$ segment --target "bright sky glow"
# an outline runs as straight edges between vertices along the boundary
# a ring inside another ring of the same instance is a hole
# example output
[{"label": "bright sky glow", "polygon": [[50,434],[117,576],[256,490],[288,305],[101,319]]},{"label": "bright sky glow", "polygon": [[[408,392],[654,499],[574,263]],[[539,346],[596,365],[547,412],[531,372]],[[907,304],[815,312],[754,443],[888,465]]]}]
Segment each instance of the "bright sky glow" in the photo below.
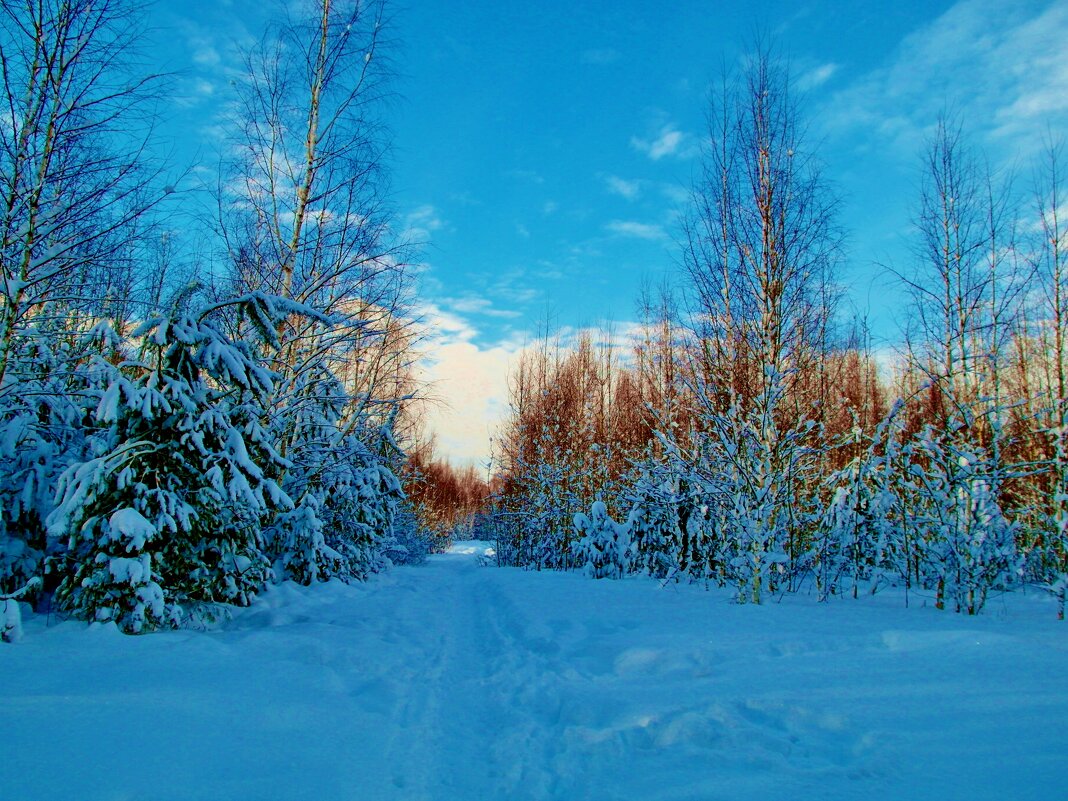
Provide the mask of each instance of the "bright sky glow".
[{"label": "bright sky glow", "polygon": [[[657,281],[677,267],[679,217],[699,158],[708,88],[722,68],[740,59],[755,29],[772,32],[791,59],[797,87],[805,91],[810,133],[829,177],[844,194],[840,222],[849,235],[844,277],[853,303],[883,343],[894,341],[897,298],[876,266],[909,262],[909,229],[924,135],[942,108],[957,109],[993,165],[1026,170],[1046,131],[1068,131],[1068,3],[1061,0],[856,0],[849,2],[678,3],[464,0],[409,0],[392,8],[397,101],[389,116],[394,134],[393,189],[399,224],[429,244],[422,255],[420,301],[432,328],[433,361],[426,370],[444,404],[431,414],[442,451],[457,461],[485,460],[493,423],[506,409],[505,371],[510,359],[544,322],[575,328],[631,319],[641,280]],[[181,132],[174,149],[210,171],[217,150],[219,117],[231,93],[234,45],[256,33],[266,9],[260,0],[162,2],[156,18],[168,69],[180,70],[180,95],[169,127]]]}]

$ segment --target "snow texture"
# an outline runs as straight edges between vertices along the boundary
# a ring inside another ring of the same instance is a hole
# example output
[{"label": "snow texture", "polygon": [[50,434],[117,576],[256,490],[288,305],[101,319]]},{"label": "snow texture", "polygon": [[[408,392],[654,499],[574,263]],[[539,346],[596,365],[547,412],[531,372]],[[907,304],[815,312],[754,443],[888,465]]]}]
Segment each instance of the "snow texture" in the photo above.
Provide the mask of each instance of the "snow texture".
[{"label": "snow texture", "polygon": [[984,616],[967,617],[925,608],[904,608],[892,593],[818,604],[814,596],[787,596],[782,603],[737,605],[732,591],[660,584],[647,578],[592,582],[579,574],[479,567],[487,546],[461,542],[450,552],[351,587],[336,580],[312,589],[289,583],[273,588],[218,631],[168,631],[144,638],[120,636],[114,624],[63,623],[46,627],[43,617],[27,617],[23,642],[0,648],[0,721],[7,738],[0,798],[11,799],[218,801],[328,799],[478,801],[540,799],[903,799],[1048,801],[1062,796],[1068,779],[1068,680],[1064,624],[1054,621],[1050,596],[1015,593],[991,598]]}]

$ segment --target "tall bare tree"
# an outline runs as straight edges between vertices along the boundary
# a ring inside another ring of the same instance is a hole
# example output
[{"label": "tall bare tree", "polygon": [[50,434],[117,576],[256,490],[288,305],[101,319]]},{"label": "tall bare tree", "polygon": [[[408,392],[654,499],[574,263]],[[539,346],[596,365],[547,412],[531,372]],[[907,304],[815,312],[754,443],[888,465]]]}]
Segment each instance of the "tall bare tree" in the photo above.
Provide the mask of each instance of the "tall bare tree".
[{"label": "tall bare tree", "polygon": [[1018,320],[1026,279],[1019,262],[1014,229],[1016,214],[1009,181],[998,179],[966,140],[961,121],[942,114],[925,149],[919,207],[915,222],[917,233],[916,264],[911,273],[898,273],[913,298],[909,337],[912,366],[926,374],[931,390],[932,412],[940,428],[963,426],[991,441],[991,399],[1000,407],[1000,369],[1006,358],[1006,348]]},{"label": "tall bare tree", "polygon": [[789,66],[770,46],[760,41],[739,75],[725,75],[710,103],[707,146],[702,174],[692,190],[693,212],[686,223],[684,262],[698,301],[692,312],[700,342],[700,369],[711,382],[721,408],[739,395],[744,403],[766,392],[769,380],[794,382],[804,369],[816,364],[825,347],[834,305],[832,280],[841,240],[835,225],[836,197],[830,189],[807,142],[801,115],[790,81]]},{"label": "tall bare tree", "polygon": [[[387,139],[380,115],[390,73],[384,39],[387,23],[384,3],[349,0],[303,0],[245,56],[245,77],[240,85],[238,154],[229,183],[222,188],[223,227],[239,285],[248,290],[262,290],[313,310],[322,316],[293,314],[277,325],[278,347],[275,368],[283,376],[283,403],[291,412],[308,397],[305,390],[314,383],[318,394],[333,392],[345,407],[342,431],[366,422],[369,414],[383,421],[410,391],[412,329],[408,307],[410,285],[397,232],[392,229],[383,168]],[[343,397],[320,381],[324,370],[340,381]],[[288,453],[295,430],[282,443]]]}]

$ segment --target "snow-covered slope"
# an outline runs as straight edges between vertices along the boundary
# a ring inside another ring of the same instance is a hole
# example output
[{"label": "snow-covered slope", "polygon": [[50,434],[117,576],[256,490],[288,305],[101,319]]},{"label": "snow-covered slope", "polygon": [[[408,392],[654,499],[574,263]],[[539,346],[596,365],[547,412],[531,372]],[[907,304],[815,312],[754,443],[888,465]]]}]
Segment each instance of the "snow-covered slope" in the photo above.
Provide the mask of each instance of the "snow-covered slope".
[{"label": "snow-covered slope", "polygon": [[211,800],[315,799],[469,801],[532,799],[1049,799],[1062,797],[1068,784],[1068,629],[1022,599],[974,620],[929,609],[903,609],[890,597],[817,605],[799,597],[761,607],[732,605],[724,594],[688,587],[663,589],[646,580],[594,581],[576,575],[478,567],[479,545],[466,543],[420,567],[399,569],[364,586],[279,587],[218,632],[126,637],[109,628],[28,620],[23,642],[0,648],[0,728],[5,740],[0,772],[0,800],[94,799]]}]

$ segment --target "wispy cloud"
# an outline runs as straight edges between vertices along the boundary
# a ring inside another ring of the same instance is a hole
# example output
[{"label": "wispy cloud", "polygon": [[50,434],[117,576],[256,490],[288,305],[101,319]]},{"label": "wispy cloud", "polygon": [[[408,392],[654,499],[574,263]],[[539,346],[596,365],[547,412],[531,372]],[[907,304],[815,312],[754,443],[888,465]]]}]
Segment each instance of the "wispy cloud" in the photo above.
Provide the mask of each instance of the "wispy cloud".
[{"label": "wispy cloud", "polygon": [[633,148],[648,155],[654,161],[659,160],[667,156],[677,155],[684,150],[683,146],[687,138],[685,134],[671,125],[664,125],[655,136],[648,138],[632,137],[630,143]]},{"label": "wispy cloud", "polygon": [[803,91],[807,91],[821,86],[828,82],[839,70],[839,65],[835,63],[825,63],[802,73],[796,82],[797,87]]},{"label": "wispy cloud", "polygon": [[506,176],[513,179],[538,185],[544,184],[545,180],[543,176],[534,170],[522,169],[512,169],[505,173]]},{"label": "wispy cloud", "polygon": [[1048,124],[1058,129],[1068,123],[1068,48],[1064,48],[1064,33],[1068,28],[1068,2],[1000,2],[996,0],[960,0],[935,20],[910,34],[899,44],[890,62],[831,96],[823,117],[831,133],[854,133],[862,129],[870,140],[914,149],[945,107],[963,109],[967,125],[1022,152],[1034,147]]},{"label": "wispy cloud", "polygon": [[663,196],[676,205],[684,204],[690,201],[690,192],[685,187],[678,184],[668,183],[664,183],[660,185],[659,190]]},{"label": "wispy cloud", "polygon": [[190,108],[198,105],[214,96],[216,92],[216,87],[214,83],[203,78],[196,77],[178,81],[178,91],[173,101],[182,108]]},{"label": "wispy cloud", "polygon": [[666,239],[667,234],[661,225],[650,224],[633,221],[626,221],[614,220],[605,225],[605,229],[611,233],[619,236],[649,240]]},{"label": "wispy cloud", "polygon": [[469,295],[458,298],[448,298],[441,301],[452,311],[458,314],[479,314],[494,318],[513,319],[520,317],[520,312],[512,310],[494,308],[493,303],[490,299],[473,295]]},{"label": "wispy cloud", "polygon": [[220,66],[222,62],[222,58],[214,42],[206,36],[198,35],[188,37],[187,46],[192,62],[198,66],[208,68],[214,68]]},{"label": "wispy cloud", "polygon": [[417,316],[430,334],[430,342],[467,342],[474,338],[479,331],[463,316],[452,311],[444,309],[436,303],[427,302],[420,305],[417,309]]},{"label": "wispy cloud", "polygon": [[424,204],[411,211],[405,216],[404,220],[407,237],[416,242],[426,242],[431,238],[431,234],[444,228],[445,223],[435,206],[429,204]]},{"label": "wispy cloud", "polygon": [[582,61],[587,64],[596,65],[607,65],[615,62],[619,60],[621,55],[618,51],[612,48],[586,49],[582,55]]},{"label": "wispy cloud", "polygon": [[613,194],[618,195],[628,200],[634,200],[638,198],[641,193],[642,182],[639,180],[627,180],[614,175],[605,175],[603,179],[609,192]]}]

